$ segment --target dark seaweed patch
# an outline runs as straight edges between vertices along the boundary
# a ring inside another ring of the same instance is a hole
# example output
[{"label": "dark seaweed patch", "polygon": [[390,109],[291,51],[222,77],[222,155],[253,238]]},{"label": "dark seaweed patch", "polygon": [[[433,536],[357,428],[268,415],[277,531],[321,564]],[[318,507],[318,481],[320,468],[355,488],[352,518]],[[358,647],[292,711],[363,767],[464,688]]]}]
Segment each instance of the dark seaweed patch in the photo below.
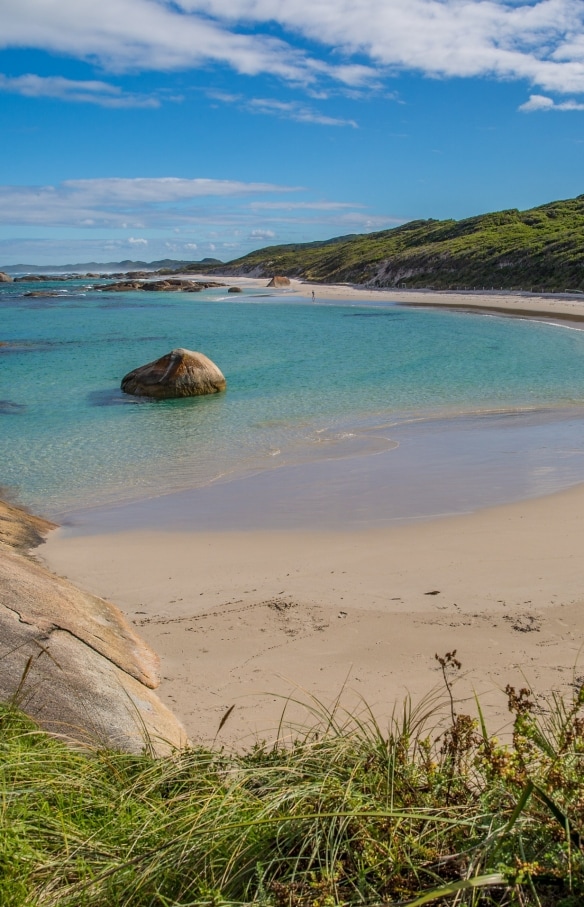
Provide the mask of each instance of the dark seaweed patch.
[{"label": "dark seaweed patch", "polygon": [[26,405],[17,403],[9,400],[0,400],[0,415],[16,415],[21,414],[27,409]]},{"label": "dark seaweed patch", "polygon": [[111,310],[144,309],[151,310],[159,308],[163,308],[176,307],[176,303],[165,302],[161,300],[157,302],[143,301],[145,302],[133,301],[125,298],[121,299],[117,296],[105,297],[100,303],[91,305],[95,308],[102,310]]},{"label": "dark seaweed patch", "polygon": [[169,342],[164,336],[146,336],[137,338],[120,336],[110,336],[97,339],[86,340],[82,339],[36,340],[15,340],[7,342],[0,342],[0,355],[40,352],[49,352],[65,347],[73,347],[94,346],[102,344],[121,344],[155,342]]},{"label": "dark seaweed patch", "polygon": [[364,313],[359,312],[355,313],[343,313],[343,317],[349,317],[370,318],[383,317],[400,318],[404,317],[400,313],[388,312],[376,312]]}]

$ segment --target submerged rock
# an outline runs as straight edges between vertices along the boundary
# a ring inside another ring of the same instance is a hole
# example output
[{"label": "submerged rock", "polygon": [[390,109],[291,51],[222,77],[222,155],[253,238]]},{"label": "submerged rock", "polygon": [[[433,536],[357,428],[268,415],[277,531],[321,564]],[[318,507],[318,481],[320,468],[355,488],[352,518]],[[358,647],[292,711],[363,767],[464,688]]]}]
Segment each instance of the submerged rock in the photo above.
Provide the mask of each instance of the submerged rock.
[{"label": "submerged rock", "polygon": [[110,284],[95,287],[98,291],[121,292],[140,290],[143,288],[143,283],[139,281],[123,280],[118,282]]},{"label": "submerged rock", "polygon": [[285,276],[274,276],[267,285],[267,287],[274,287],[278,288],[283,287],[290,286],[291,283],[289,278]]},{"label": "submerged rock", "polygon": [[36,291],[29,291],[23,294],[24,297],[43,298],[47,298],[62,297],[63,293],[58,292],[50,290],[40,290]]},{"label": "submerged rock", "polygon": [[9,400],[0,400],[0,415],[9,415],[20,414],[26,410],[26,406]]},{"label": "submerged rock", "polygon": [[228,293],[231,294],[241,293],[242,291],[241,287],[236,286],[232,286],[228,289]]},{"label": "submerged rock", "polygon": [[128,394],[164,399],[214,394],[224,390],[226,386],[226,379],[217,366],[209,359],[201,353],[177,348],[155,361],[137,368],[123,377],[121,384],[122,391]]}]

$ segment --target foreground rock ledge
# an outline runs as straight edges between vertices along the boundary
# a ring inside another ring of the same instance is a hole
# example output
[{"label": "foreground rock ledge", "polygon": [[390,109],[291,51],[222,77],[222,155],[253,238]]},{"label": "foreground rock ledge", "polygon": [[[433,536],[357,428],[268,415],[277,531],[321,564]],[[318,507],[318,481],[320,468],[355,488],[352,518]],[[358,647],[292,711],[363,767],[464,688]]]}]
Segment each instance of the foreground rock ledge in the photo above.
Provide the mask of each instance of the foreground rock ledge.
[{"label": "foreground rock ledge", "polygon": [[226,379],[220,370],[211,360],[201,353],[187,350],[183,348],[177,348],[155,361],[137,368],[125,375],[121,383],[121,390],[128,394],[162,399],[166,399],[214,394],[226,389]]},{"label": "foreground rock ledge", "polygon": [[139,752],[146,747],[159,754],[186,745],[186,735],[180,723],[152,691],[158,684],[158,658],[146,643],[141,639],[113,604],[82,591],[66,580],[56,576],[26,553],[27,546],[37,543],[54,526],[0,502],[0,700],[13,702],[46,729],[78,744],[93,746],[109,746],[132,752]]}]

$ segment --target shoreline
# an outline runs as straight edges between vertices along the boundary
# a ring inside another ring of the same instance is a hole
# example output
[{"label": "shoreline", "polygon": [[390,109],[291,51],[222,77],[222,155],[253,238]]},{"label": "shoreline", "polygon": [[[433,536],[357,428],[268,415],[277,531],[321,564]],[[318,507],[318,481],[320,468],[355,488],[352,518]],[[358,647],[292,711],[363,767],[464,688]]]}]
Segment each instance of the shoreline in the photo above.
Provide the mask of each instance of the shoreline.
[{"label": "shoreline", "polygon": [[[383,288],[373,288],[342,284],[318,284],[291,278],[290,287],[278,290],[273,295],[309,297],[314,289],[317,305],[321,300],[334,301],[349,300],[365,304],[387,302],[415,306],[435,307],[489,314],[505,314],[517,316],[579,322],[584,321],[584,294],[533,294],[526,291],[500,291],[410,290]],[[228,286],[238,285],[252,289],[266,289],[267,278],[236,277],[218,274],[213,275],[226,282]],[[195,275],[203,280],[204,275]]]},{"label": "shoreline", "polygon": [[[181,532],[146,530],[70,537],[58,530],[37,553],[50,569],[116,604],[162,659],[160,699],[176,713],[194,742],[211,742],[227,709],[236,706],[219,739],[221,744],[239,748],[274,735],[287,697],[333,703],[343,688],[342,703],[351,709],[368,706],[382,726],[409,695],[415,705],[440,682],[435,655],[456,649],[465,675],[457,687],[474,715],[473,694],[478,693],[493,731],[508,726],[504,685],[531,686],[537,696],[554,690],[568,695],[576,678],[584,677],[584,583],[580,571],[584,502],[584,484],[546,497],[399,527],[350,531],[295,531]],[[287,711],[290,720],[306,721],[306,709],[292,702]]]}]

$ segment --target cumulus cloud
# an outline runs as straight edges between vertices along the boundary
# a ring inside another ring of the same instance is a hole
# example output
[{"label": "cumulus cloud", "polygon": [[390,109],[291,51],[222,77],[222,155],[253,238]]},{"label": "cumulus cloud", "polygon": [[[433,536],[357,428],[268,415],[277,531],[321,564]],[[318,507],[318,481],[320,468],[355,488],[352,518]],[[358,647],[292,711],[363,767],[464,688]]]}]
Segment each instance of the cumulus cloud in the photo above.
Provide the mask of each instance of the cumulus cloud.
[{"label": "cumulus cloud", "polygon": [[131,245],[148,245],[148,240],[144,238],[139,238],[129,237],[127,242]]},{"label": "cumulus cloud", "polygon": [[540,111],[549,111],[553,110],[566,111],[584,111],[584,104],[573,100],[558,102],[549,97],[541,95],[534,94],[530,96],[529,100],[519,107],[520,111],[528,113]]},{"label": "cumulus cloud", "polygon": [[[98,62],[111,70],[159,70],[186,69],[216,63],[248,75],[268,73],[297,84],[314,87],[325,78],[353,88],[370,84],[380,73],[407,70],[439,77],[488,77],[527,80],[548,92],[584,92],[584,3],[580,0],[358,0],[208,0],[99,0],[51,0],[0,0],[0,46],[38,48]],[[273,22],[280,26],[282,39],[273,36]],[[309,51],[302,40],[311,42]]]},{"label": "cumulus cloud", "polygon": [[10,77],[0,73],[0,91],[35,98],[52,98],[69,102],[88,103],[110,108],[151,108],[161,106],[158,99],[125,93],[118,87],[102,81],[91,80],[81,81],[72,80],[59,76],[43,77],[33,74],[28,74],[16,77]]}]

